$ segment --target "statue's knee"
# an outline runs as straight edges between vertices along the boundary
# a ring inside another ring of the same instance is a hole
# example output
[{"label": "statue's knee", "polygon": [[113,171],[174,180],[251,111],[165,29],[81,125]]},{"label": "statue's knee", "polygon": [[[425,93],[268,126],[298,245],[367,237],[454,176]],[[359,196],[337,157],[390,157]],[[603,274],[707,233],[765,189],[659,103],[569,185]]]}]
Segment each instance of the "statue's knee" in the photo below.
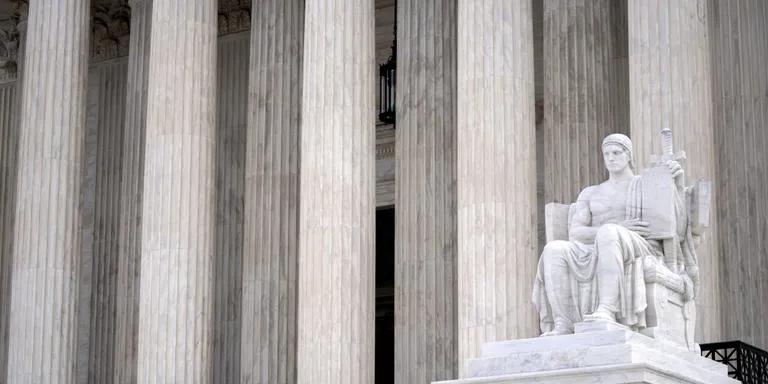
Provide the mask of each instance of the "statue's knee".
[{"label": "statue's knee", "polygon": [[596,242],[599,243],[604,242],[615,241],[619,239],[619,234],[620,226],[616,224],[603,224],[598,230],[596,237]]},{"label": "statue's knee", "polygon": [[557,262],[559,263],[563,261],[568,250],[570,245],[567,241],[558,240],[547,243],[542,253],[542,263],[549,264],[553,262]]}]

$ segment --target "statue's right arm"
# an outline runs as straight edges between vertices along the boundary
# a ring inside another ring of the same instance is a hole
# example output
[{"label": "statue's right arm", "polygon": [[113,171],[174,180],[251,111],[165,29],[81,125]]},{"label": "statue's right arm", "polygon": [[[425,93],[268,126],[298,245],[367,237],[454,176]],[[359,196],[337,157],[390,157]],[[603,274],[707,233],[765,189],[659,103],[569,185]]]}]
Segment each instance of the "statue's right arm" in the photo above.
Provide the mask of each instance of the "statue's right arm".
[{"label": "statue's right arm", "polygon": [[569,237],[571,241],[576,241],[588,244],[594,243],[598,228],[591,226],[591,215],[589,203],[589,197],[594,187],[586,187],[580,194],[576,202],[571,206],[569,232]]}]

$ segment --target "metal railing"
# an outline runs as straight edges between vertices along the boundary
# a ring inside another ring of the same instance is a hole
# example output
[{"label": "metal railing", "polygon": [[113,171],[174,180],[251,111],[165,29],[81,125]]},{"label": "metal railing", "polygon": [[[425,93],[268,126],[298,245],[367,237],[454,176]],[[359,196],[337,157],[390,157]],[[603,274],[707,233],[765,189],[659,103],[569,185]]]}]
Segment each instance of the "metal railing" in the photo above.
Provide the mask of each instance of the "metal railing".
[{"label": "metal railing", "polygon": [[730,377],[739,380],[745,384],[768,384],[768,352],[740,341],[730,341],[726,342],[721,342],[701,344],[701,352],[703,356],[722,363],[728,366],[728,373]]}]

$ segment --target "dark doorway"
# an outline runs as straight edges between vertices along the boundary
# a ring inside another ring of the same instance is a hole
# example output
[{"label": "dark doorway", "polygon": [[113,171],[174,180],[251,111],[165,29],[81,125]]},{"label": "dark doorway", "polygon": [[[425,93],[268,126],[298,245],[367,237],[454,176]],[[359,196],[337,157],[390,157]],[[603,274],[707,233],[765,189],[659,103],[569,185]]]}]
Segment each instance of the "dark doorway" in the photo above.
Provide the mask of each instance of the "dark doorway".
[{"label": "dark doorway", "polygon": [[376,219],[376,313],[375,336],[375,384],[389,384],[394,383],[395,322],[394,303],[395,265],[395,209],[391,207],[377,210]]}]

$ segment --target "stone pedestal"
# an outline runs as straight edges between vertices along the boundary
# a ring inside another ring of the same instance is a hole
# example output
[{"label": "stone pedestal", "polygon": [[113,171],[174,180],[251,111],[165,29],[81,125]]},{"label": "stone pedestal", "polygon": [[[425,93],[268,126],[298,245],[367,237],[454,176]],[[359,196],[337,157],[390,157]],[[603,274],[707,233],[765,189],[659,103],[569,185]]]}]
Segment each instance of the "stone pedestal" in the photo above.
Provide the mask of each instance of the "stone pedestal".
[{"label": "stone pedestal", "polygon": [[496,384],[547,383],[608,383],[612,384],[631,383],[664,384],[668,383],[727,384],[739,382],[727,376],[727,366],[683,349],[674,343],[661,339],[655,339],[632,331],[616,323],[587,322],[576,324],[576,334],[487,343],[483,345],[480,358],[469,360],[468,379],[440,382],[444,384],[469,384],[492,383]]}]

